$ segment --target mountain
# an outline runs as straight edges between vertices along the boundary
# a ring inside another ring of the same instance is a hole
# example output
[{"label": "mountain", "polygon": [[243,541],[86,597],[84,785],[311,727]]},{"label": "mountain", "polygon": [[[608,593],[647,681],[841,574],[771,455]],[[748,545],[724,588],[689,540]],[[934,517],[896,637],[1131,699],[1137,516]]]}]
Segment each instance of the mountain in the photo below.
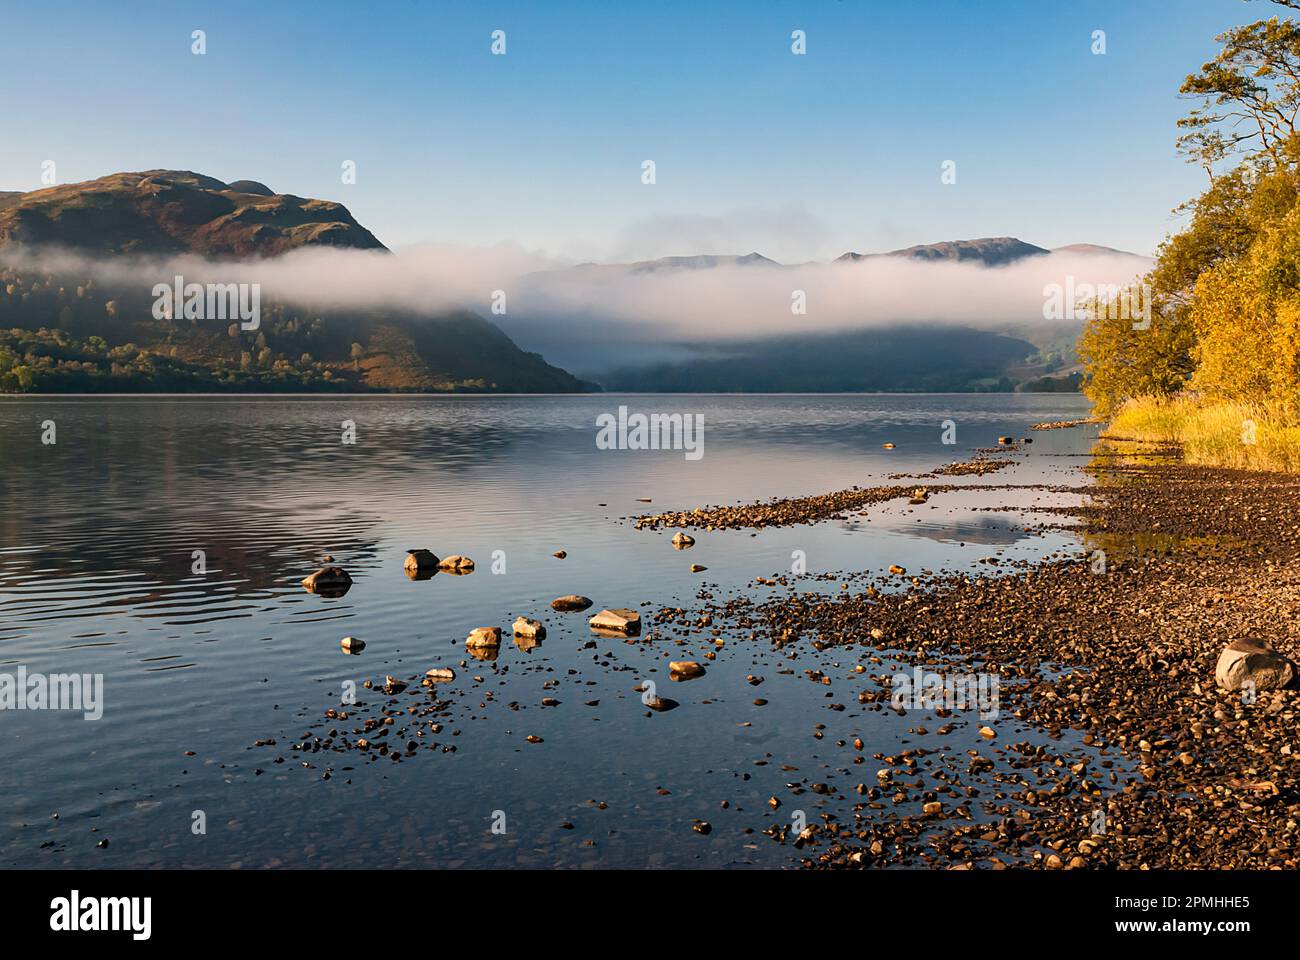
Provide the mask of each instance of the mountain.
[{"label": "mountain", "polygon": [[691,271],[706,271],[711,269],[727,267],[782,267],[785,266],[756,252],[745,255],[710,255],[670,256],[656,259],[623,263],[602,264],[593,262],[580,263],[558,271],[550,270],[529,274],[530,279],[558,274],[590,280],[601,280],[613,277],[631,275],[659,275]]},{"label": "mountain", "polygon": [[214,257],[274,256],[303,246],[329,246],[384,250],[379,240],[356,221],[343,204],[273,193],[263,185],[249,180],[230,184],[188,171],[154,170],[136,173],[118,173],[90,181],[56,186],[23,194],[9,194],[0,201],[0,248],[13,243],[28,246],[58,245],[93,255],[191,253]]},{"label": "mountain", "polygon": [[986,266],[1001,266],[1027,257],[1046,255],[1051,251],[1011,237],[998,237],[967,240],[949,241],[913,246],[880,254],[863,254],[848,252],[839,257],[838,261],[858,261],[878,256],[930,261],[978,262]]},{"label": "mountain", "polygon": [[755,252],[742,256],[720,255],[671,256],[648,261],[641,261],[630,264],[627,268],[631,273],[654,273],[669,270],[700,270],[722,267],[781,266],[777,262]]},{"label": "mountain", "polygon": [[[278,391],[579,392],[591,386],[519,347],[493,323],[465,310],[426,315],[404,310],[354,309],[262,299],[258,327],[246,330],[229,319],[188,318],[178,309],[157,310],[152,285],[161,278],[134,264],[136,255],[162,256],[188,254],[228,261],[271,257],[297,249],[326,246],[385,252],[385,246],[340,203],[276,193],[262,183],[245,179],[228,184],[190,171],[126,173],[24,193],[0,193],[0,391]],[[220,282],[220,265],[214,261],[206,277],[186,276],[186,281]],[[80,257],[49,257],[54,250],[76,252]]]},{"label": "mountain", "polygon": [[[503,328],[528,348],[563,357],[573,372],[610,390],[777,391],[981,390],[1022,388],[1055,389],[1077,383],[1065,380],[1078,366],[1075,348],[1083,319],[1046,320],[1036,293],[1047,279],[1068,273],[1128,280],[1149,268],[1150,260],[1107,247],[1080,243],[1052,250],[1012,237],[991,237],[918,245],[875,254],[850,253],[831,261],[784,265],[759,253],[668,257],[630,263],[588,264],[533,273],[524,278]],[[1002,271],[1011,265],[1025,265],[1019,289],[1031,292],[1002,314],[983,297],[978,312],[954,310],[951,290],[959,283],[981,284],[978,268],[989,269],[989,281],[1005,290],[1016,277]],[[961,277],[889,269],[897,262],[969,265]],[[773,322],[773,303],[783,313],[802,290],[811,324],[792,313],[787,322]],[[890,279],[905,274],[911,297],[903,304]],[[943,307],[926,310],[932,290]],[[636,309],[661,317],[656,323],[637,316]],[[881,303],[900,305],[896,320]],[[943,334],[922,336],[920,323]],[[783,335],[802,326],[799,336]]]},{"label": "mountain", "polygon": [[1018,382],[1005,374],[1035,351],[1029,342],[982,331],[946,325],[898,327],[837,333],[802,334],[700,347],[698,357],[684,362],[617,369],[601,381],[610,390],[637,392],[951,392],[1012,390]]},{"label": "mountain", "polygon": [[1126,251],[1107,246],[1085,243],[1075,243],[1051,249],[1053,253],[1070,253],[1092,255],[1117,256],[1137,256]]},{"label": "mountain", "polygon": [[[156,312],[151,290],[159,278],[137,266],[151,259],[190,254],[212,264],[207,277],[185,275],[188,282],[221,282],[220,261],[254,261],[318,246],[388,254],[385,246],[340,203],[281,194],[257,180],[222,181],[191,171],[149,170],[32,191],[0,193],[0,391],[151,390],[574,392],[593,387],[515,343],[559,357],[591,381],[620,390],[771,391],[998,390],[1072,370],[1074,329],[1043,324],[1031,317],[936,317],[928,327],[876,321],[869,331],[854,313],[853,262],[956,262],[995,268],[1050,254],[1123,256],[1110,248],[1080,243],[1052,251],[1009,237],[948,241],[871,254],[848,253],[832,263],[783,265],[757,252],[740,255],[686,255],[618,264],[587,264],[526,275],[511,289],[511,313],[488,320],[462,310],[425,315],[408,310],[340,307],[263,298],[258,328],[166,309]],[[806,286],[811,303],[830,304],[844,316],[795,333],[799,320],[775,327],[759,317]],[[672,321],[650,319],[665,309],[695,317],[672,337],[664,335]],[[825,281],[848,295],[818,299],[818,286]],[[45,257],[54,248],[75,251],[81,259]]]}]

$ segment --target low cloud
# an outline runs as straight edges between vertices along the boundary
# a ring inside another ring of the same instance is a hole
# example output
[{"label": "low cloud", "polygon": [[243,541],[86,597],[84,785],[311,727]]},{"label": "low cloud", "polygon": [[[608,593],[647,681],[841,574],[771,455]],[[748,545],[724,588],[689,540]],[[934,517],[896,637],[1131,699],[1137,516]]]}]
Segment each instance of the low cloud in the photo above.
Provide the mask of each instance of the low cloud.
[{"label": "low cloud", "polygon": [[[104,284],[138,283],[145,292],[179,274],[189,282],[260,283],[264,303],[274,298],[326,309],[390,308],[431,314],[464,307],[495,321],[522,346],[578,373],[614,363],[633,365],[689,355],[691,346],[803,332],[827,332],[907,324],[942,323],[992,329],[1043,327],[1044,288],[1051,284],[1128,284],[1151,267],[1150,259],[1127,254],[1066,251],[1025,258],[1003,267],[879,256],[858,261],[783,266],[764,262],[703,268],[635,269],[617,265],[573,265],[512,245],[477,248],[427,244],[390,253],[322,248],[304,249],[270,260],[214,262],[196,256],[90,259],[70,253],[4,254],[45,272],[91,277]],[[504,291],[505,314],[492,313],[495,292]],[[807,313],[791,310],[801,294]]]}]

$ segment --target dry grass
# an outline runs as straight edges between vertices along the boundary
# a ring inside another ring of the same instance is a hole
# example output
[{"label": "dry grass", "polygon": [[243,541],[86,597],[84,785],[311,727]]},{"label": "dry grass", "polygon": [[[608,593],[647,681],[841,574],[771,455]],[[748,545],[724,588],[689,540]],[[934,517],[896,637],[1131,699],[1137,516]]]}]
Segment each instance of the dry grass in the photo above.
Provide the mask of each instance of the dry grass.
[{"label": "dry grass", "polygon": [[1187,397],[1164,399],[1145,397],[1127,401],[1112,418],[1108,432],[1117,436],[1157,442],[1176,442],[1182,446],[1185,460],[1193,464],[1300,473],[1300,428],[1275,422],[1265,411],[1240,403],[1203,401]]}]

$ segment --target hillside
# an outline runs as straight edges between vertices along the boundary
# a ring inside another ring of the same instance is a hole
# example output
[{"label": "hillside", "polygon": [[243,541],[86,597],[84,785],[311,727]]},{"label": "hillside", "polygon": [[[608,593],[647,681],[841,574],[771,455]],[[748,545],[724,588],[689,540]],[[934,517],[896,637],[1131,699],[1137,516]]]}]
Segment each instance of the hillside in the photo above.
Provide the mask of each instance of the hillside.
[{"label": "hillside", "polygon": [[0,248],[13,243],[28,246],[57,245],[92,254],[194,253],[214,257],[272,256],[305,246],[322,245],[383,250],[381,242],[357,222],[343,204],[271,193],[267,187],[247,180],[228,185],[213,178],[186,171],[153,170],[139,173],[118,173],[90,181],[61,185],[0,199]]},{"label": "hillside", "polygon": [[[156,318],[151,286],[128,269],[136,255],[194,254],[224,260],[271,257],[302,248],[323,246],[384,251],[384,246],[339,203],[278,194],[257,181],[223,182],[184,170],[127,173],[25,193],[0,193],[0,392],[249,390],[254,391],[572,392],[587,389],[581,381],[520,348],[493,323],[466,311],[424,316],[410,311],[332,308],[262,298],[259,327],[247,331],[225,319]],[[64,264],[44,255],[56,251],[74,251],[95,266],[121,267],[107,272],[66,266],[42,270],[42,264]],[[197,282],[219,282],[221,270],[214,266],[209,277],[186,277]]]},{"label": "hillside", "polygon": [[1008,391],[1017,384],[1005,373],[1035,351],[1032,343],[973,329],[928,326],[823,334],[810,334],[719,345],[700,358],[680,363],[617,369],[601,381],[607,389],[626,391],[703,392],[923,392]]}]

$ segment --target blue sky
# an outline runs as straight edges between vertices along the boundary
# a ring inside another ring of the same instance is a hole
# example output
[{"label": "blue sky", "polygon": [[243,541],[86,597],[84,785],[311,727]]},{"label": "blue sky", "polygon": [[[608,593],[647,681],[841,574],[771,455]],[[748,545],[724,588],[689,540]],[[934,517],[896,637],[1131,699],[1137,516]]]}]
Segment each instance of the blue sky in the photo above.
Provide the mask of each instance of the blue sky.
[{"label": "blue sky", "polygon": [[[1214,53],[1213,36],[1228,26],[1285,11],[1239,0],[846,0],[613,3],[282,0],[278,2],[60,2],[9,5],[0,21],[0,88],[7,113],[0,145],[0,189],[36,189],[44,160],[55,160],[60,183],[150,167],[191,169],[226,180],[257,178],[278,191],[341,200],[387,244],[512,242],[561,256],[597,259],[759,250],[789,261],[948,239],[1011,234],[1044,246],[1091,241],[1147,254],[1174,225],[1170,208],[1204,188],[1204,175],[1175,156],[1175,121],[1188,107],[1175,93],[1183,77]],[[507,54],[490,55],[490,33],[505,30]],[[807,55],[792,55],[790,33],[806,30]],[[206,31],[207,55],[190,53],[194,29]],[[944,160],[956,161],[957,184],[939,182]],[[657,184],[641,184],[641,163],[655,160]],[[358,164],[355,185],[339,180],[344,160]],[[1106,55],[1090,52],[1096,29],[1106,31]]]}]

